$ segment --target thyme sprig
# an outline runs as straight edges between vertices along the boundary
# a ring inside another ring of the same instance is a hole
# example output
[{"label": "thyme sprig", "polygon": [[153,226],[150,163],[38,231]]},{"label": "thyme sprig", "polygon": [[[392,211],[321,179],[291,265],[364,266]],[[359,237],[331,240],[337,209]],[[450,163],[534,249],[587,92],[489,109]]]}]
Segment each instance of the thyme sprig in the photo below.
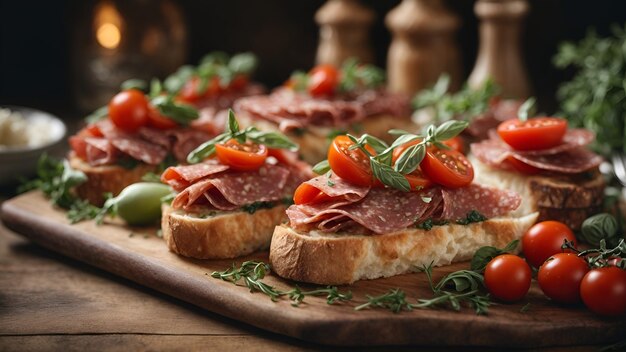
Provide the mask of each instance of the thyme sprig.
[{"label": "thyme sprig", "polygon": [[246,287],[252,292],[260,292],[268,296],[273,301],[277,301],[280,297],[285,296],[291,300],[293,306],[298,306],[303,302],[306,296],[326,296],[327,304],[332,304],[343,301],[350,301],[353,293],[349,292],[344,293],[340,292],[336,286],[328,286],[325,288],[319,288],[309,291],[303,291],[299,286],[287,291],[283,291],[265,283],[262,281],[271,270],[270,265],[263,262],[247,261],[242,263],[238,268],[234,263],[231,268],[220,272],[216,271],[211,274],[212,277],[236,284],[242,280]]},{"label": "thyme sprig", "polygon": [[626,239],[620,239],[617,245],[612,248],[607,248],[606,240],[602,239],[599,243],[599,248],[593,248],[580,251],[575,246],[574,242],[565,240],[561,248],[564,250],[570,250],[576,253],[580,257],[584,258],[592,268],[603,267],[609,266],[609,260],[617,257],[621,259],[615,265],[622,269],[626,269]]}]

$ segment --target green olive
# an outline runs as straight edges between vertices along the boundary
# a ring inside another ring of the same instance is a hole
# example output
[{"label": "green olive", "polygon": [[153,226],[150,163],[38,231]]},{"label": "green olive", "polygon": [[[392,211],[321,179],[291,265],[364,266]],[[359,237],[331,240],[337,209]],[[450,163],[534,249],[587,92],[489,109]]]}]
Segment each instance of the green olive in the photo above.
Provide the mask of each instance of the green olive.
[{"label": "green olive", "polygon": [[121,191],[119,195],[107,201],[105,207],[113,207],[113,211],[131,226],[140,226],[153,224],[159,220],[161,216],[161,199],[171,193],[170,187],[164,184],[148,182],[142,182],[131,184]]}]

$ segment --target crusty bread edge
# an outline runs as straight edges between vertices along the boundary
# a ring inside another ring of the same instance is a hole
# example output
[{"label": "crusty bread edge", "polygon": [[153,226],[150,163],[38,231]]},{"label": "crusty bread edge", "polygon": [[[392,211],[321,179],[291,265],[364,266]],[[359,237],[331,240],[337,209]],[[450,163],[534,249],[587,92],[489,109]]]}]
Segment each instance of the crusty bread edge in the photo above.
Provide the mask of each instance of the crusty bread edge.
[{"label": "crusty bread edge", "polygon": [[174,210],[168,205],[163,205],[161,226],[163,237],[171,251],[183,256],[200,259],[228,259],[246,255],[261,249],[265,249],[269,246],[272,234],[275,226],[286,220],[285,205],[280,204],[268,209],[260,209],[252,214],[244,211],[227,212],[204,218],[188,216],[183,212]]},{"label": "crusty bread edge", "polygon": [[408,229],[389,234],[368,236],[309,234],[299,233],[285,224],[275,228],[271,243],[269,259],[274,272],[280,276],[291,280],[327,285],[350,284],[358,280],[392,276],[415,270],[432,262],[435,267],[470,259],[474,252],[482,246],[489,246],[503,247],[512,240],[520,238],[527,229],[535,223],[538,213],[533,213],[520,218],[497,218],[467,225],[454,224],[434,227],[430,230]]}]

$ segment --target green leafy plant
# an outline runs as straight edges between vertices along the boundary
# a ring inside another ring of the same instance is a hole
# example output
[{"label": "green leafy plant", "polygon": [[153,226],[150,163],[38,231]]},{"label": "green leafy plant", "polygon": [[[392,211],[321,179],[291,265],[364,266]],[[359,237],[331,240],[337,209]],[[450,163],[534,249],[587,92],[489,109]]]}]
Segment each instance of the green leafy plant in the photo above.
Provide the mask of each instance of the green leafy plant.
[{"label": "green leafy plant", "polygon": [[626,152],[626,122],[624,118],[626,111],[626,30],[618,26],[613,26],[613,37],[600,38],[593,30],[589,31],[585,38],[578,43],[566,42],[562,43],[553,61],[556,67],[564,69],[569,67],[576,68],[576,73],[571,80],[562,84],[559,88],[557,94],[562,115],[566,117],[573,126],[588,128],[596,133],[596,142],[593,146],[595,150],[604,155],[610,155],[612,151]]}]

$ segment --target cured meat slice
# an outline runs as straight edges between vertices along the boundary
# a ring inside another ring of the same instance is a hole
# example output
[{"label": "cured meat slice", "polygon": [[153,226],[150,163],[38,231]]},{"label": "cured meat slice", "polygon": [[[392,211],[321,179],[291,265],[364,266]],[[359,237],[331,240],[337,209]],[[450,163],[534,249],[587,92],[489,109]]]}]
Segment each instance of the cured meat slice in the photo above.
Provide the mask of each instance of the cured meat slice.
[{"label": "cured meat slice", "polygon": [[180,129],[168,131],[168,133],[174,141],[171,151],[176,159],[182,162],[186,162],[188,154],[200,145],[211,138],[211,136],[205,132],[188,129]]},{"label": "cured meat slice", "polygon": [[477,184],[468,185],[470,186],[454,189],[442,188],[443,204],[443,212],[440,218],[453,221],[465,218],[470,211],[474,210],[488,218],[492,218],[506,214],[518,208],[521,203],[521,198],[516,192],[489,187],[482,186]]},{"label": "cured meat slice", "polygon": [[[229,169],[229,166],[220,163],[214,159],[210,159],[201,163],[195,164],[170,167],[163,173],[165,174],[168,172],[174,172],[180,176],[184,180],[190,183],[194,182],[200,179]],[[168,182],[168,180],[164,180],[162,181]]]},{"label": "cured meat slice", "polygon": [[152,128],[144,127],[141,127],[138,132],[139,136],[144,140],[160,146],[168,150],[172,147],[172,142],[169,137],[164,131]]},{"label": "cured meat slice", "polygon": [[581,173],[597,167],[602,163],[603,159],[602,157],[584,148],[577,148],[565,151],[558,154],[548,155],[522,155],[517,153],[513,154],[513,157],[529,165],[545,170],[562,173],[573,174]]},{"label": "cured meat slice", "polygon": [[527,151],[516,151],[514,152],[520,155],[551,155],[556,154],[577,148],[586,146],[593,142],[595,138],[595,134],[589,130],[583,129],[569,129],[564,136],[562,144],[551,148],[541,150]]},{"label": "cured meat slice", "polygon": [[227,122],[228,118],[228,110],[220,110],[210,107],[200,109],[199,114],[199,118],[191,122],[190,125],[192,128],[206,132],[211,135],[217,135],[223,132]]},{"label": "cured meat slice", "polygon": [[324,175],[316,177],[305,182],[306,183],[318,189],[329,196],[335,198],[340,197],[348,203],[352,203],[362,199],[362,198],[366,196],[370,188],[366,186],[357,186],[350,183],[333,174],[330,178]]},{"label": "cured meat slice", "polygon": [[88,137],[84,139],[86,145],[85,150],[86,157],[89,164],[94,166],[111,164],[117,160],[117,151],[115,147],[107,140],[103,138],[94,138]]},{"label": "cured meat slice", "polygon": [[208,179],[201,180],[193,184],[186,188],[176,196],[172,202],[172,207],[176,209],[182,209],[189,210],[196,204],[198,200],[202,199],[204,194],[212,188],[213,188],[212,180],[207,178]]},{"label": "cured meat slice", "polygon": [[111,140],[111,143],[119,150],[123,153],[128,155],[137,160],[142,161],[150,165],[156,165],[162,162],[165,158],[167,154],[167,150],[160,146],[134,138],[117,138]]}]

